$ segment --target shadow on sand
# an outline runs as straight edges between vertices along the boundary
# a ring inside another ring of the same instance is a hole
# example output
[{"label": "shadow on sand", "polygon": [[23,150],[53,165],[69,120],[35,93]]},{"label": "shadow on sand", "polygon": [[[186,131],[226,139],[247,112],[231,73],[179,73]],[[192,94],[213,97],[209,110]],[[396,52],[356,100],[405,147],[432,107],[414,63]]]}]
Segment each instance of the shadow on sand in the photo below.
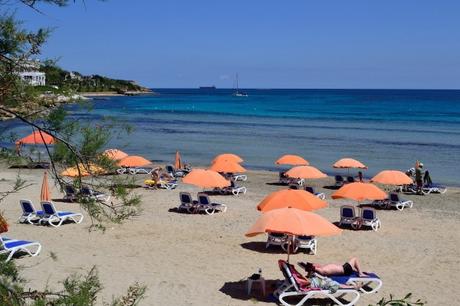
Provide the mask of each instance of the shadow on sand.
[{"label": "shadow on sand", "polygon": [[268,248],[266,248],[266,243],[264,242],[251,242],[241,243],[241,247],[248,250],[255,251],[261,253],[280,254],[286,254],[286,252],[282,250],[283,249],[279,246],[271,246]]},{"label": "shadow on sand", "polygon": [[246,280],[241,280],[236,282],[226,282],[219,291],[235,299],[246,301],[252,300],[255,303],[260,302],[277,303],[277,299],[273,295],[273,291],[275,291],[277,284],[281,281],[277,280],[265,280],[266,290],[266,295],[264,296],[260,288],[260,284],[258,283],[253,284],[251,292],[248,296],[247,291],[247,284]]}]

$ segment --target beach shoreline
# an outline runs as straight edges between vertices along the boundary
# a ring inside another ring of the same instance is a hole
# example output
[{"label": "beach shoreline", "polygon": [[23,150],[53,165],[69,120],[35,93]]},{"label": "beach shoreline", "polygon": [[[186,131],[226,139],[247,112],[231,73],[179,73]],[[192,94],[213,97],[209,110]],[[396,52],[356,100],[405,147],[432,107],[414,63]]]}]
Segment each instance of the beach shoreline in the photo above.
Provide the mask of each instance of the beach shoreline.
[{"label": "beach shoreline", "polygon": [[[263,297],[256,286],[250,296],[246,295],[245,278],[261,268],[264,278],[271,282],[283,279],[276,260],[286,258],[286,254],[275,247],[265,250],[265,236],[246,238],[244,234],[260,214],[255,207],[269,193],[287,187],[274,184],[278,178],[277,173],[266,171],[247,171],[248,182],[238,182],[248,188],[248,194],[239,196],[211,196],[211,200],[228,205],[228,211],[210,216],[182,214],[170,210],[179,205],[179,191],[191,192],[194,198],[201,189],[181,183],[175,191],[139,189],[133,190],[142,196],[142,211],[140,215],[121,224],[108,224],[105,232],[89,232],[90,220],[78,204],[61,202],[62,196],[50,179],[51,193],[57,209],[82,212],[86,217],[82,224],[66,224],[57,229],[48,227],[19,224],[13,221],[20,215],[19,199],[26,198],[33,200],[37,209],[43,170],[20,169],[20,174],[32,185],[9,197],[0,205],[11,225],[8,237],[38,241],[44,246],[39,257],[24,257],[16,260],[19,265],[25,266],[20,275],[27,279],[31,288],[42,289],[49,285],[51,289],[60,289],[58,282],[72,273],[83,273],[96,264],[104,287],[101,298],[106,302],[126,289],[129,284],[137,281],[147,286],[146,299],[139,305],[252,305],[256,300],[259,305],[274,305],[269,297]],[[383,279],[383,287],[377,294],[362,295],[358,305],[373,303],[390,294],[400,298],[409,292],[430,304],[445,305],[460,303],[454,284],[459,282],[460,268],[458,258],[460,207],[460,188],[450,188],[445,195],[401,195],[414,201],[414,208],[397,211],[378,210],[377,213],[382,222],[382,228],[377,232],[344,230],[342,235],[333,237],[318,237],[318,255],[300,253],[290,256],[293,263],[300,261],[326,262],[343,262],[354,256],[359,257],[365,270],[377,273]],[[322,187],[333,184],[333,177],[312,182],[317,191],[325,192],[330,206],[316,212],[332,222],[339,221],[339,206],[345,204],[356,204],[345,200],[330,200],[331,189]],[[14,182],[18,171],[14,169],[2,169],[0,189],[4,190]],[[138,174],[135,181],[141,184],[147,176]]]}]

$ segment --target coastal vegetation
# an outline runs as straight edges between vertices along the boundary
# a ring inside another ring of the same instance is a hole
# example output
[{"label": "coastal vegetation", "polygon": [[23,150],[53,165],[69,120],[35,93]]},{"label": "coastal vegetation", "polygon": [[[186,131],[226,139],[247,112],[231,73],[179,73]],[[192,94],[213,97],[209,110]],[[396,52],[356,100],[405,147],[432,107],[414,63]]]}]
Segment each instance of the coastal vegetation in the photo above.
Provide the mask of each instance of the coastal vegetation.
[{"label": "coastal vegetation", "polygon": [[[22,23],[11,10],[13,4],[24,5],[38,12],[37,5],[44,3],[60,6],[64,6],[74,1],[66,0],[40,0],[26,1],[21,0],[10,2],[0,1],[1,12],[0,17],[0,116],[14,118],[36,131],[48,134],[56,140],[54,150],[45,145],[50,164],[51,173],[57,183],[63,188],[65,184],[72,184],[77,187],[83,186],[81,171],[86,170],[92,174],[92,180],[84,182],[91,187],[111,193],[113,200],[109,203],[94,199],[86,201],[81,206],[86,210],[91,220],[91,229],[104,229],[104,222],[121,222],[139,213],[140,198],[124,187],[130,183],[104,177],[92,171],[94,165],[106,172],[114,171],[114,162],[103,156],[102,151],[114,133],[116,122],[109,120],[101,120],[97,126],[89,124],[85,125],[69,119],[64,108],[43,96],[43,91],[54,90],[67,94],[88,90],[96,91],[103,90],[113,90],[120,91],[144,89],[132,82],[111,79],[98,76],[85,77],[80,74],[69,73],[48,62],[41,68],[49,77],[51,87],[33,87],[22,81],[18,74],[29,59],[40,54],[43,45],[50,34],[50,29],[41,29],[30,31],[22,27]],[[19,269],[12,261],[5,264],[5,258],[0,258],[0,305],[95,305],[102,287],[95,267],[84,276],[73,275],[62,281],[63,289],[59,291],[25,289],[27,282],[19,277]],[[110,305],[136,305],[144,294],[146,288],[139,284],[130,286],[126,295],[113,301]],[[9,190],[1,190],[0,195],[0,203],[4,205],[6,197],[29,186],[19,175],[16,181]],[[0,162],[11,163],[21,158],[32,159],[31,155],[18,157],[15,149],[1,148],[0,153]],[[75,179],[70,181],[60,175],[60,169],[76,166],[80,174]],[[15,136],[2,129],[0,136],[6,142],[14,141]],[[117,126],[118,131],[129,132],[129,128]],[[0,219],[4,220],[0,211]]]}]

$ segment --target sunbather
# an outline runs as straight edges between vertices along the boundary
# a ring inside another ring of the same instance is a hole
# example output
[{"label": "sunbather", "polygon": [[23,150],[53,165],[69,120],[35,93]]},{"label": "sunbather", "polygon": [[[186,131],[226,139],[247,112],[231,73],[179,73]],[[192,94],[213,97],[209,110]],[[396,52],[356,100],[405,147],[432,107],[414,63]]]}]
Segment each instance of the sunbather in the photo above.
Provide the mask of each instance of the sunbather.
[{"label": "sunbather", "polygon": [[324,265],[306,262],[301,264],[304,268],[309,274],[309,275],[315,272],[324,276],[341,275],[350,275],[354,272],[358,273],[359,277],[365,277],[366,273],[362,272],[359,261],[355,256],[347,262],[342,265],[333,263],[334,264],[326,264]]}]

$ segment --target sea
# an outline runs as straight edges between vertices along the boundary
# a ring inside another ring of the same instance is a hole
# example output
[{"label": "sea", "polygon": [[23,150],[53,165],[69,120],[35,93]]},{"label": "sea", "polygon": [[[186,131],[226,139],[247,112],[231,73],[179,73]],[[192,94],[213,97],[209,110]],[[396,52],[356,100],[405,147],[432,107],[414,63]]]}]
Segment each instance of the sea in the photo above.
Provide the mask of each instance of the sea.
[{"label": "sea", "polygon": [[[72,118],[84,122],[100,123],[103,118],[114,118],[119,124],[126,124],[134,129],[130,134],[118,133],[111,138],[109,147],[119,148],[131,155],[140,155],[158,163],[173,162],[175,151],[179,150],[184,160],[192,165],[207,166],[216,154],[231,152],[240,155],[244,160],[244,166],[249,169],[279,170],[274,161],[283,154],[298,154],[308,160],[310,164],[329,174],[347,174],[347,170],[332,169],[332,164],[340,158],[349,157],[360,160],[369,167],[363,175],[370,177],[382,170],[395,169],[404,171],[414,166],[417,159],[423,163],[435,183],[460,186],[460,90],[324,90],[302,89],[244,89],[249,97],[233,97],[231,89],[153,89],[158,94],[151,96],[111,97],[91,100],[91,111],[77,104],[66,106]],[[0,128],[9,128],[22,136],[31,132],[15,121],[0,123]]]}]

